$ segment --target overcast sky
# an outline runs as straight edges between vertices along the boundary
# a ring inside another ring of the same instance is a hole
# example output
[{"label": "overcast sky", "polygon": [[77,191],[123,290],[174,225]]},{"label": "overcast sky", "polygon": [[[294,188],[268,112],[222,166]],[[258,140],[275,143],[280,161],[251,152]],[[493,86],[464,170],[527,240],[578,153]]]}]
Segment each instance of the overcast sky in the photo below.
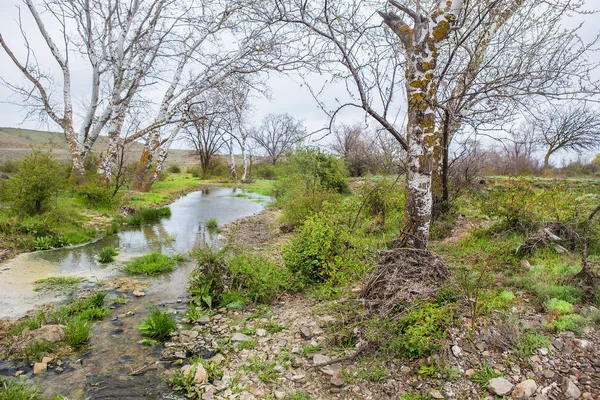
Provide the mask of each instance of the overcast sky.
[{"label": "overcast sky", "polygon": [[[252,113],[253,119],[257,122],[267,113],[289,113],[296,118],[303,120],[309,131],[320,129],[328,123],[327,117],[319,108],[299,77],[271,74],[268,81],[272,95],[270,99],[255,99]],[[38,49],[36,54],[40,63],[49,72],[59,77],[56,64],[33,22],[26,7],[18,0],[0,0],[0,32],[16,54],[22,59],[25,55],[23,43],[17,22],[18,14],[16,6],[21,4],[23,23],[33,48]],[[0,127],[19,127],[33,129],[41,129],[60,130],[54,123],[44,124],[37,118],[25,119],[25,114],[19,105],[9,103],[14,100],[20,100],[6,87],[0,85]],[[89,91],[90,74],[85,63],[72,59],[73,95],[76,102],[85,99]],[[0,77],[12,83],[23,82],[23,77],[5,53],[0,49]],[[565,23],[570,26],[586,21],[581,32],[582,36],[589,39],[598,33],[598,26],[593,22],[598,16],[577,17]],[[340,121],[348,122],[364,119],[364,113],[354,108],[341,115]],[[334,98],[346,96],[344,87],[329,89],[328,106],[334,107]],[[58,25],[50,23],[47,27],[50,32],[58,33]],[[598,1],[588,1],[591,8]],[[316,77],[313,83],[325,78]],[[61,84],[60,78],[56,83]]]}]

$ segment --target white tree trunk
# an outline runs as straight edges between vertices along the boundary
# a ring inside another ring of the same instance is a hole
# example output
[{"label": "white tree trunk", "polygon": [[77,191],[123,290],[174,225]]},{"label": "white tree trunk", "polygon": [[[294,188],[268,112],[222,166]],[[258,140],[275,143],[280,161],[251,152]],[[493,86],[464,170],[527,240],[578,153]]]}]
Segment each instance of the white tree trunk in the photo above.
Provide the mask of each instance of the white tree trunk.
[{"label": "white tree trunk", "polygon": [[241,148],[243,164],[242,166],[243,168],[241,180],[242,184],[247,182],[247,174],[248,164],[246,148],[247,135],[246,134],[242,134]]},{"label": "white tree trunk", "polygon": [[234,140],[233,135],[230,135],[229,147],[230,165],[231,175],[235,182],[237,183],[237,173],[236,169],[234,152],[233,141]]}]

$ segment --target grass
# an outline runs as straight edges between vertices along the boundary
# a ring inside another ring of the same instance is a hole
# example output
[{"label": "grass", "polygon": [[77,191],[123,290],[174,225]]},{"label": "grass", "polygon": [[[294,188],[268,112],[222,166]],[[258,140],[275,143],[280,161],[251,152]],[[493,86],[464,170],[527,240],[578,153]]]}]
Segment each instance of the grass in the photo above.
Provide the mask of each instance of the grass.
[{"label": "grass", "polygon": [[[41,396],[36,386],[30,386],[20,379],[15,379],[0,377],[0,400],[50,400]],[[55,395],[52,400],[62,400],[65,398],[59,395]]]},{"label": "grass", "polygon": [[273,381],[282,375],[275,371],[276,366],[276,362],[267,362],[266,360],[256,357],[247,359],[249,364],[246,368],[248,371],[253,372],[260,381],[264,383],[268,383]]},{"label": "grass", "polygon": [[51,278],[46,278],[35,281],[35,286],[34,290],[37,291],[45,290],[62,291],[69,291],[74,289],[76,285],[81,282],[85,282],[87,280],[85,278],[77,277],[49,277]]},{"label": "grass", "polygon": [[83,317],[77,316],[79,317],[72,318],[67,324],[64,330],[65,332],[65,342],[73,348],[76,349],[83,347],[88,340],[90,335],[91,324],[88,320]]},{"label": "grass", "polygon": [[124,271],[128,274],[134,275],[153,276],[159,275],[165,273],[174,271],[176,267],[176,262],[179,258],[179,256],[169,256],[156,252],[151,253],[134,259],[126,265]]},{"label": "grass", "polygon": [[170,337],[171,333],[177,330],[177,325],[173,316],[169,313],[161,310],[153,306],[149,311],[149,315],[144,319],[139,327],[143,334],[157,340],[165,341]]},{"label": "grass", "polygon": [[114,255],[115,257],[118,253],[116,250],[110,247],[104,247],[99,253],[97,256],[99,262],[102,263],[109,263],[113,261],[114,261]]},{"label": "grass", "polygon": [[482,389],[485,388],[490,380],[497,377],[501,377],[501,374],[496,373],[486,362],[484,362],[481,369],[476,371],[470,379],[472,381],[479,384]]},{"label": "grass", "polygon": [[240,342],[237,344],[237,348],[240,350],[248,349],[248,350],[256,348],[257,344],[258,346],[258,341],[255,339],[251,339],[249,340]]},{"label": "grass", "polygon": [[127,219],[126,223],[132,226],[139,226],[157,223],[163,218],[167,218],[171,216],[171,211],[169,207],[162,207],[160,208],[152,208],[142,209],[138,210],[135,214]]},{"label": "grass", "polygon": [[205,221],[205,225],[207,229],[212,230],[216,229],[218,227],[218,223],[216,219],[215,218],[211,218]]},{"label": "grass", "polygon": [[550,339],[546,336],[540,333],[536,332],[531,332],[526,334],[518,340],[514,347],[514,355],[519,359],[525,361],[532,355],[533,351],[539,348],[543,347],[548,348],[551,343]]}]

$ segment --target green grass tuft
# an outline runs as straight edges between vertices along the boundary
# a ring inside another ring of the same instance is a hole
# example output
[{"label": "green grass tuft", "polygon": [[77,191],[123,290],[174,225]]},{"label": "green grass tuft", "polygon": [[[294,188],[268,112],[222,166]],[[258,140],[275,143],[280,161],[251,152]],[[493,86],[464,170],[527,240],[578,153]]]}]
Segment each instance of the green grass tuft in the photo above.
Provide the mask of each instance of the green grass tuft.
[{"label": "green grass tuft", "polygon": [[99,262],[102,263],[109,263],[113,261],[114,261],[114,255],[115,257],[118,253],[117,251],[110,247],[104,247],[99,253],[97,256]]},{"label": "green grass tuft", "polygon": [[206,228],[210,230],[211,229],[215,229],[218,227],[218,223],[216,219],[215,218],[211,218],[207,220],[206,219],[205,224]]},{"label": "green grass tuft", "polygon": [[153,306],[149,311],[149,316],[143,320],[139,328],[143,334],[150,337],[162,341],[169,339],[171,333],[177,329],[177,325],[173,316],[169,313],[161,310]]},{"label": "green grass tuft", "polygon": [[76,277],[49,277],[51,278],[46,278],[35,281],[34,285],[35,285],[34,291],[49,290],[53,290],[68,291],[73,289],[78,283],[86,281],[86,278]]},{"label": "green grass tuft", "polygon": [[125,272],[132,275],[156,276],[160,274],[174,271],[176,267],[176,261],[180,258],[177,256],[170,257],[160,253],[154,252],[134,259],[126,265]]}]

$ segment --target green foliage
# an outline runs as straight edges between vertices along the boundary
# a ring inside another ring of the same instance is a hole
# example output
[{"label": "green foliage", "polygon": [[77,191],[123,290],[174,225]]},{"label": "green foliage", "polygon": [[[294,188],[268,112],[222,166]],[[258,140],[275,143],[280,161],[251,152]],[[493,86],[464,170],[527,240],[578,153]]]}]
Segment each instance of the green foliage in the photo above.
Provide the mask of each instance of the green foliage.
[{"label": "green foliage", "polygon": [[590,323],[589,319],[581,315],[577,314],[569,314],[560,316],[554,319],[550,323],[550,327],[559,332],[568,331],[573,332],[577,334],[582,334],[585,327]]},{"label": "green foliage", "polygon": [[436,365],[432,364],[424,364],[419,368],[418,373],[421,375],[428,377],[432,377],[436,376],[438,371]]},{"label": "green foliage", "polygon": [[405,205],[404,191],[396,181],[381,180],[376,182],[365,181],[357,190],[357,196],[361,203],[361,209],[363,214],[371,218],[375,218],[380,221],[382,225],[385,225],[387,220],[392,216],[396,224],[402,219]]},{"label": "green foliage", "polygon": [[211,218],[207,220],[206,219],[205,224],[206,228],[210,230],[212,229],[216,229],[218,227],[218,223],[216,219],[215,218]]},{"label": "green foliage", "polygon": [[447,331],[454,318],[454,309],[449,306],[440,306],[436,304],[425,302],[403,315],[396,321],[387,321],[386,323],[374,322],[375,338],[382,341],[382,349],[385,353],[405,355],[410,358],[418,358],[429,355],[440,349],[447,335]]},{"label": "green foliage", "polygon": [[9,331],[10,336],[15,336],[21,334],[24,329],[26,328],[30,330],[34,330],[40,328],[44,323],[46,318],[44,312],[37,312],[32,316],[25,319],[18,324]]},{"label": "green foliage", "polygon": [[135,258],[125,266],[124,272],[132,275],[155,276],[160,274],[175,271],[177,256],[168,256],[157,252],[153,252],[140,257]]},{"label": "green foliage", "polygon": [[19,168],[19,163],[15,161],[7,160],[1,163],[0,164],[0,172],[5,172],[3,173],[11,174],[17,172]]},{"label": "green foliage", "polygon": [[29,386],[21,380],[12,379],[8,378],[0,377],[0,400],[44,400],[39,393],[37,387],[33,387]]},{"label": "green foliage", "polygon": [[481,369],[475,371],[474,375],[469,379],[474,382],[479,384],[482,389],[485,388],[490,380],[497,377],[501,377],[501,374],[496,373],[484,360],[484,362]]},{"label": "green foliage", "polygon": [[69,320],[64,330],[65,332],[65,342],[75,349],[82,347],[86,343],[89,338],[91,325],[89,321],[93,319],[97,319],[97,317],[93,318],[89,318],[89,316],[85,316],[77,316]]},{"label": "green foliage", "polygon": [[35,341],[25,348],[21,354],[22,358],[29,360],[35,360],[37,361],[42,359],[42,357],[57,350],[58,344],[47,341]]},{"label": "green foliage", "polygon": [[307,148],[300,148],[288,155],[285,162],[279,169],[277,174],[279,179],[276,185],[276,194],[277,202],[283,209],[283,219],[293,225],[299,225],[307,218],[323,209],[325,203],[339,203],[341,199],[340,193],[347,192],[348,188],[345,178],[346,174],[342,161],[329,154],[324,153],[317,149]]},{"label": "green foliage", "polygon": [[46,236],[38,237],[33,240],[33,246],[34,250],[46,250],[68,246],[70,243],[61,236],[59,235],[50,235]]},{"label": "green foliage", "polygon": [[268,362],[264,359],[257,357],[253,357],[248,359],[249,365],[245,368],[249,371],[253,372],[260,381],[264,383],[268,383],[273,381],[277,378],[281,376],[281,374],[275,371],[276,367],[276,362]]},{"label": "green foliage", "polygon": [[62,175],[60,166],[49,153],[43,153],[39,150],[34,150],[31,154],[25,157],[23,161],[19,164],[19,170],[9,180],[6,184],[5,194],[8,196],[8,200],[13,203],[15,211],[21,214],[40,214],[48,210],[53,199],[55,199],[58,192],[65,182],[64,176]]},{"label": "green foliage", "polygon": [[273,321],[268,321],[270,322],[263,323],[262,322],[260,326],[265,329],[268,333],[274,334],[278,333],[286,329],[286,327]]},{"label": "green foliage", "polygon": [[101,183],[96,183],[90,182],[79,186],[74,189],[74,195],[82,202],[85,207],[94,208],[100,208],[111,209],[116,207],[120,201],[120,196],[114,196],[114,190]]},{"label": "green foliage", "polygon": [[314,400],[314,398],[310,395],[306,393],[299,390],[296,391],[296,392],[292,394],[285,397],[285,400]]},{"label": "green foliage", "polygon": [[237,345],[238,349],[242,350],[246,349],[251,350],[249,349],[254,349],[258,345],[258,341],[255,339],[250,339],[250,340],[239,342]]},{"label": "green foliage", "polygon": [[366,251],[360,248],[356,237],[351,234],[349,228],[337,217],[333,213],[323,214],[319,213],[306,220],[295,237],[283,247],[282,253],[284,264],[303,284],[310,284],[324,282],[334,278],[342,282],[347,281],[345,275],[361,276],[365,269]]},{"label": "green foliage", "polygon": [[181,168],[180,166],[176,164],[172,164],[167,168],[167,172],[172,173],[181,173]]},{"label": "green foliage", "polygon": [[301,353],[304,357],[305,356],[309,354],[316,353],[320,351],[322,347],[321,344],[314,345],[306,344],[308,345],[304,345],[301,351]]},{"label": "green foliage", "polygon": [[149,311],[149,315],[142,322],[139,328],[143,334],[150,337],[161,341],[165,341],[170,337],[171,333],[177,330],[177,325],[173,316],[169,313],[161,310],[153,306]]},{"label": "green foliage", "polygon": [[552,298],[545,303],[545,307],[548,312],[555,315],[563,315],[572,313],[573,309],[573,305],[570,303],[560,299]]},{"label": "green foliage", "polygon": [[222,300],[226,289],[226,281],[229,277],[229,273],[225,257],[226,249],[215,251],[210,248],[196,249],[194,255],[197,261],[198,266],[192,273],[188,281],[188,291],[192,296],[192,304],[196,306],[211,308],[226,305]]},{"label": "green foliage", "polygon": [[176,371],[176,372],[166,379],[168,384],[171,386],[174,391],[183,392],[186,394],[186,397],[193,398],[201,398],[203,391],[196,384],[195,379],[195,375],[197,367],[194,364],[191,368],[190,372],[186,375],[180,370]]},{"label": "green foliage", "polygon": [[515,343],[514,348],[514,352],[515,356],[521,360],[526,361],[532,355],[533,351],[537,349],[542,347],[549,348],[551,343],[550,339],[546,336],[540,333],[536,332],[531,332],[524,335]]},{"label": "green foliage", "polygon": [[418,393],[411,390],[407,392],[406,392],[399,397],[399,400],[431,400],[431,397],[427,395],[422,395]]},{"label": "green foliage", "polygon": [[138,226],[151,224],[159,222],[163,218],[167,218],[171,216],[171,211],[169,207],[161,207],[163,208],[140,209],[132,216],[127,219],[127,224],[134,226]]},{"label": "green foliage", "polygon": [[280,266],[264,257],[246,254],[239,254],[228,260],[228,264],[229,270],[232,275],[234,284],[233,289],[243,291],[244,297],[255,303],[270,303],[285,292],[294,289],[294,281],[293,277],[288,269]]},{"label": "green foliage", "polygon": [[385,380],[389,376],[390,372],[384,365],[377,363],[367,367],[359,368],[356,374],[357,377],[371,382],[380,382]]},{"label": "green foliage", "polygon": [[66,291],[73,290],[75,286],[81,282],[87,281],[85,278],[77,277],[51,277],[49,278],[39,279],[34,282],[35,287],[34,289],[35,291],[48,290],[57,290]]},{"label": "green foliage", "polygon": [[113,261],[114,261],[114,256],[118,255],[118,252],[114,249],[110,247],[105,247],[98,253],[97,257],[99,262],[102,263],[109,263]]}]

